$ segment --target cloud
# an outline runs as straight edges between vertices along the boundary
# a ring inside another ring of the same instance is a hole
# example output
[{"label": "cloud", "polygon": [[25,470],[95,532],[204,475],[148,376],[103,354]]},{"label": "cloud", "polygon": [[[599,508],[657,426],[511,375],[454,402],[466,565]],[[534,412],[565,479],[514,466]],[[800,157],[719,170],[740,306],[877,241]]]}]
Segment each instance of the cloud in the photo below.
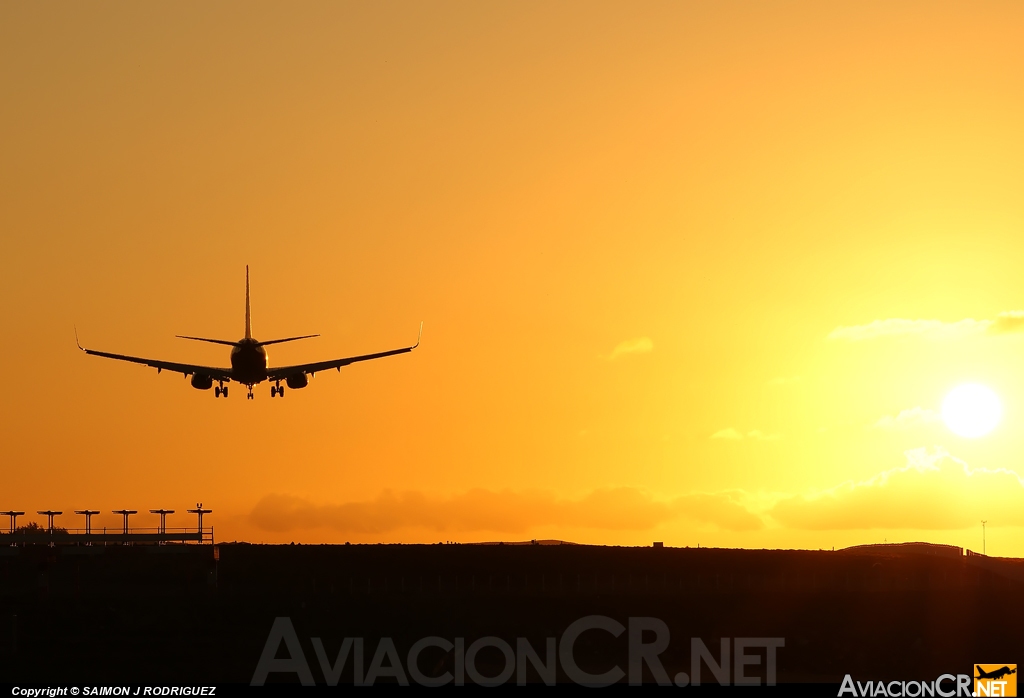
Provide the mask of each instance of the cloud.
[{"label": "cloud", "polygon": [[691,493],[667,500],[659,500],[633,487],[596,490],[579,499],[563,499],[544,491],[513,492],[476,489],[448,497],[430,497],[418,492],[385,492],[369,501],[318,505],[299,497],[275,494],[265,496],[255,505],[248,518],[264,531],[281,532],[299,529],[326,528],[352,534],[383,534],[401,529],[416,528],[434,531],[483,532],[523,535],[533,529],[552,526],[637,531],[649,530],[667,522],[685,519],[736,531],[760,529],[764,525],[762,519],[741,505],[739,492]]},{"label": "cloud", "polygon": [[811,530],[850,530],[883,529],[952,530],[973,527],[982,519],[990,520],[993,525],[1024,526],[1024,481],[1017,472],[1007,469],[974,468],[937,446],[933,450],[919,448],[905,451],[907,461],[904,466],[885,471],[865,481],[844,483],[830,489],[808,495],[784,497],[769,510],[771,517],[786,527]]},{"label": "cloud", "polygon": [[949,339],[986,333],[993,334],[1003,334],[1024,331],[1024,311],[1013,310],[999,313],[994,320],[987,319],[977,320],[970,318],[949,322],[931,319],[914,319],[892,318],[877,320],[864,325],[842,326],[837,327],[826,337],[830,340],[849,341],[861,341],[887,337],[910,336],[920,336],[930,339]]},{"label": "cloud", "polygon": [[781,435],[776,433],[766,434],[758,430],[749,431],[745,434],[732,427],[729,427],[718,431],[711,435],[711,439],[738,441],[743,440],[772,441],[776,441],[781,439]]},{"label": "cloud", "polygon": [[988,328],[989,333],[999,334],[1024,331],[1024,311],[1017,310],[1004,312],[999,314],[994,322]]},{"label": "cloud", "polygon": [[1012,469],[973,468],[940,447],[911,449],[905,452],[906,463],[861,481],[848,481],[831,488],[802,495],[742,491],[692,492],[661,500],[642,490],[628,487],[596,490],[577,498],[562,498],[549,491],[533,490],[523,491],[474,489],[448,496],[431,496],[415,491],[384,491],[374,499],[336,504],[318,504],[304,498],[280,494],[265,495],[252,509],[248,518],[258,529],[276,533],[323,528],[346,534],[381,535],[404,530],[468,535],[495,534],[529,538],[532,531],[593,529],[611,531],[649,531],[663,525],[687,521],[728,531],[758,531],[769,526],[808,531],[843,530],[961,530],[977,526],[983,518],[992,526],[1024,526],[1024,478]]},{"label": "cloud", "polygon": [[629,355],[635,354],[650,353],[653,349],[653,341],[648,337],[641,337],[639,338],[631,339],[620,342],[613,350],[608,359],[613,360]]},{"label": "cloud", "polygon": [[903,431],[943,421],[941,416],[935,411],[915,406],[913,408],[900,411],[895,417],[888,415],[884,416],[873,424],[873,428],[889,431]]}]

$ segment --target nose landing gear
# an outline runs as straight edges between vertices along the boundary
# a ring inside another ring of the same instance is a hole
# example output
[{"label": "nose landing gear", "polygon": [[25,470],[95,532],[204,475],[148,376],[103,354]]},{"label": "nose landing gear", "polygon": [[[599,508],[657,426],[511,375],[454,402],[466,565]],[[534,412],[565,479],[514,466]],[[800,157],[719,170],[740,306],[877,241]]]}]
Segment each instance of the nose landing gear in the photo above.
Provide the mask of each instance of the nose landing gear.
[{"label": "nose landing gear", "polygon": [[276,396],[284,397],[285,391],[285,387],[280,385],[279,381],[275,386],[271,386],[270,394],[272,398]]},{"label": "nose landing gear", "polygon": [[252,385],[248,385],[248,390],[247,399],[251,400],[255,398],[254,397],[252,390]]}]

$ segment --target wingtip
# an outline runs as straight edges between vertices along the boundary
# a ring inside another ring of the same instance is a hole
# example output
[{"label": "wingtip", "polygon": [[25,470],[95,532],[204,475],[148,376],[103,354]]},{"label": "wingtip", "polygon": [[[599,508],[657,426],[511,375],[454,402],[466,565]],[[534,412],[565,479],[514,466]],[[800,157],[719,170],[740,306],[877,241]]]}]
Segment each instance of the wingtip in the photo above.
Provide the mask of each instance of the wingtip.
[{"label": "wingtip", "polygon": [[422,336],[423,325],[423,321],[422,320],[419,327],[419,331],[417,341],[413,346],[412,348],[414,349],[418,347],[420,343]]},{"label": "wingtip", "polygon": [[85,350],[80,343],[79,338],[77,332],[77,326],[74,326],[75,338],[77,347],[84,352]]}]

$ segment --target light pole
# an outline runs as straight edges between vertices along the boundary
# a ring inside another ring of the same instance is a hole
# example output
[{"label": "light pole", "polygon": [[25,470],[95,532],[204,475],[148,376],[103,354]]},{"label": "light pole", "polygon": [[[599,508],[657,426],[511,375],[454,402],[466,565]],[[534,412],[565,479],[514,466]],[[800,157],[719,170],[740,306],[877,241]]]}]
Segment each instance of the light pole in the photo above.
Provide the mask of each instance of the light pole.
[{"label": "light pole", "polygon": [[37,513],[43,515],[47,515],[48,519],[48,525],[47,529],[52,537],[53,529],[53,522],[54,516],[61,515],[62,511],[45,510],[43,511],[37,511]]},{"label": "light pole", "polygon": [[158,531],[160,538],[158,545],[165,545],[166,541],[163,539],[166,534],[166,515],[174,513],[175,510],[157,509],[155,510],[150,510],[150,513],[160,514],[160,523]]},{"label": "light pole", "polygon": [[[213,512],[209,509],[204,509],[202,503],[197,503],[197,508],[195,509],[187,510],[188,513],[195,513],[198,517],[198,525],[199,541],[201,544],[203,540],[202,536],[203,532],[202,521],[204,514]],[[212,535],[211,540],[212,542]]]},{"label": "light pole", "polygon": [[97,510],[75,510],[75,514],[85,515],[85,532],[87,541],[86,543],[87,547],[92,545],[91,536],[91,516],[101,513]]},{"label": "light pole", "polygon": [[49,546],[54,548],[53,535],[53,522],[54,516],[61,515],[61,511],[46,510],[42,511],[37,511],[38,514],[48,515],[48,531],[50,538]]},{"label": "light pole", "polygon": [[85,515],[85,531],[86,535],[91,534],[91,516],[101,513],[97,510],[75,510],[76,514]]},{"label": "light pole", "polygon": [[981,522],[983,529],[983,555],[987,555],[986,546],[986,528],[987,520],[982,520]]},{"label": "light pole", "polygon": [[137,510],[129,510],[125,509],[123,510],[115,510],[111,513],[119,514],[123,516],[123,538],[122,545],[128,545],[128,541],[129,525],[128,521],[130,515],[137,514]]},{"label": "light pole", "polygon": [[16,529],[16,520],[17,516],[23,515],[26,513],[23,511],[14,511],[10,511],[0,512],[0,515],[5,515],[10,517],[10,533],[14,533]]}]

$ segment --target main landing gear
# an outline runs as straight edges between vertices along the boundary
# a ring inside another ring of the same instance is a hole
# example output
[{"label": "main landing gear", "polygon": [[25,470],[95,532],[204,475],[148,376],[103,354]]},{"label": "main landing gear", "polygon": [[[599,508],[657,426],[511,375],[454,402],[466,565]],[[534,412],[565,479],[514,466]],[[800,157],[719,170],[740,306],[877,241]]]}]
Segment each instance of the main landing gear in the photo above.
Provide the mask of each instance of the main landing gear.
[{"label": "main landing gear", "polygon": [[228,387],[223,385],[215,387],[214,392],[215,398],[224,397],[226,398],[228,395]]},{"label": "main landing gear", "polygon": [[285,391],[285,387],[281,386],[279,382],[275,386],[271,386],[270,394],[272,398],[276,396],[284,397]]}]

